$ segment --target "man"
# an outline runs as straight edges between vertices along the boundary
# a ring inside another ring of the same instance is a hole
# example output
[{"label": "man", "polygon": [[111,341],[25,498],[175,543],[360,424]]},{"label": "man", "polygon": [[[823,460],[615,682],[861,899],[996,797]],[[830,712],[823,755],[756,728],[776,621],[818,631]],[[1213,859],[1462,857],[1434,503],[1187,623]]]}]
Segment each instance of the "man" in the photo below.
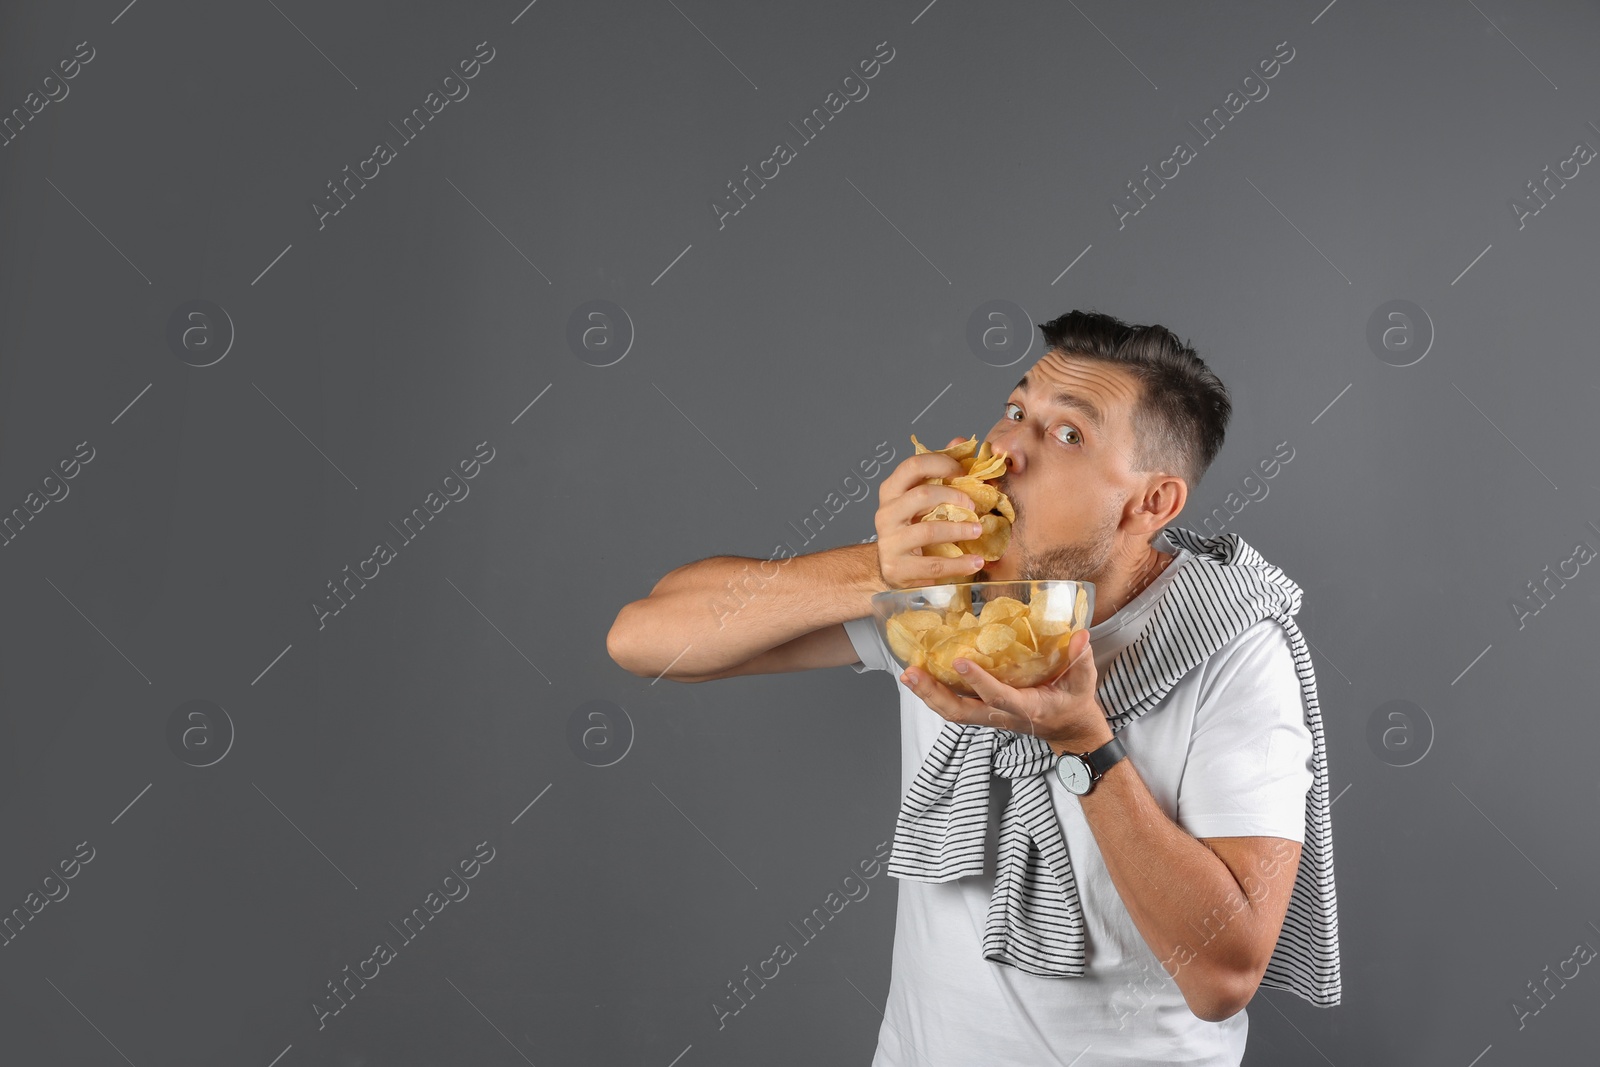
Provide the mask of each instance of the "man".
[{"label": "man", "polygon": [[[952,722],[1048,743],[1050,760],[1062,755],[1123,752],[1083,791],[1053,771],[1043,774],[1071,868],[1065,884],[1035,871],[997,891],[995,861],[960,878],[901,877],[890,993],[873,1067],[987,1064],[1239,1064],[1247,1036],[1245,1011],[1274,955],[1295,888],[1308,821],[1308,797],[1322,754],[1314,691],[1300,637],[1271,617],[1250,623],[1176,681],[1151,708],[1114,729],[1096,683],[1162,613],[1154,610],[1196,554],[1166,534],[1221,446],[1232,406],[1224,386],[1192,350],[1161,326],[1132,326],[1101,314],[1072,312],[1042,326],[1047,350],[1011,391],[985,440],[1010,459],[999,485],[1017,514],[1008,547],[999,560],[926,556],[921,547],[975,536],[964,522],[917,521],[940,502],[971,503],[957,488],[923,483],[961,473],[958,462],[935,452],[908,457],[881,483],[875,541],[791,558],[724,627],[710,606],[744,561],[719,556],[670,571],[646,599],[624,606],[607,640],[612,658],[635,674],[687,681],[848,665],[858,672],[896,669],[871,617],[870,596],[878,591],[968,580],[1079,578],[1096,586],[1092,626],[1068,646],[1069,667],[1052,682],[1023,690],[1006,686],[974,664],[965,671],[980,698],[961,697],[920,669],[899,672],[903,797],[930,771]],[[1034,958],[997,938],[1001,897],[1036,910],[1041,930],[1080,916],[1087,961]],[[1006,790],[990,792],[986,854],[995,857]],[[1319,1004],[1338,1003],[1336,941],[1331,969],[1319,956]],[[890,873],[915,868],[904,809]],[[1326,877],[1324,903],[1331,907],[1331,851],[1319,828]]]}]

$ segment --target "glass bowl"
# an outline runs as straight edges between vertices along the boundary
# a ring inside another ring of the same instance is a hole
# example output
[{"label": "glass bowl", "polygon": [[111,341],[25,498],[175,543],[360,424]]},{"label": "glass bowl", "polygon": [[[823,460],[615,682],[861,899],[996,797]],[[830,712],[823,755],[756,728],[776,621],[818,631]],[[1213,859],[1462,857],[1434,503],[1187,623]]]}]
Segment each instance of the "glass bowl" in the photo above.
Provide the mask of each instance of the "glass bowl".
[{"label": "glass bowl", "polygon": [[1054,679],[1066,665],[1065,651],[1073,633],[1090,625],[1094,606],[1094,583],[1069,580],[1034,580],[955,583],[880,592],[871,598],[879,636],[901,670],[920,666],[955,692],[968,696],[977,695],[952,665],[956,657],[970,659],[1006,684],[1022,689]]}]

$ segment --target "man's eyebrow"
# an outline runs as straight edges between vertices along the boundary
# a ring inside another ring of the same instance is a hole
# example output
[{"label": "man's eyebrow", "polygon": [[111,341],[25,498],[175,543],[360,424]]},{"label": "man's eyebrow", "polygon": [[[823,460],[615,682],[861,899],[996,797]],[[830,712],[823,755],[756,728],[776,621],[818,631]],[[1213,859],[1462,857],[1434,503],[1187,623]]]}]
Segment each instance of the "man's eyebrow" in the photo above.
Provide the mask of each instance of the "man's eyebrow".
[{"label": "man's eyebrow", "polygon": [[[1057,407],[1071,407],[1082,411],[1096,429],[1103,429],[1103,420],[1100,412],[1096,405],[1088,399],[1063,390],[1058,390],[1049,398]],[[1030,384],[1026,373],[1018,382],[1016,388],[1025,393],[1030,392]]]}]

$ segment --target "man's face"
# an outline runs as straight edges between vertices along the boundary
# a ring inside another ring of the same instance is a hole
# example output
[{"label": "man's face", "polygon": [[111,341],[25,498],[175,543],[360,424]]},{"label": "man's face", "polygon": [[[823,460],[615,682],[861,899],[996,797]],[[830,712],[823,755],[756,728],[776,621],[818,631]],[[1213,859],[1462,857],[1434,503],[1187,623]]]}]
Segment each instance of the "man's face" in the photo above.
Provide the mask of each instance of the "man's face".
[{"label": "man's face", "polygon": [[1121,529],[1125,511],[1141,498],[1151,474],[1132,470],[1136,448],[1131,417],[1142,387],[1126,370],[1110,364],[1067,356],[1051,351],[1034,364],[1006,399],[1000,418],[985,437],[993,450],[1010,453],[1007,472],[993,483],[1013,501],[1016,517],[1006,553],[974,576],[978,580],[1068,579],[1098,581],[1118,554],[1134,555],[1145,550],[1150,533],[1124,534]]}]

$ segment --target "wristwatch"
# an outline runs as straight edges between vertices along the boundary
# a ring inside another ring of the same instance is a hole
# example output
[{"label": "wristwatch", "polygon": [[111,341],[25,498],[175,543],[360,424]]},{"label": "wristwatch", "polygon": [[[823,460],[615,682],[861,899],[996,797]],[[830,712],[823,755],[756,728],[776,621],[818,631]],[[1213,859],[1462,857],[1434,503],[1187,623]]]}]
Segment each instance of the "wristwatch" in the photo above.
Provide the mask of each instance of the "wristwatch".
[{"label": "wristwatch", "polygon": [[1127,755],[1119,735],[1114,737],[1093,751],[1080,754],[1065,753],[1060,755],[1055,765],[1056,776],[1069,792],[1079,796],[1088,794],[1099,779],[1114,765]]}]

